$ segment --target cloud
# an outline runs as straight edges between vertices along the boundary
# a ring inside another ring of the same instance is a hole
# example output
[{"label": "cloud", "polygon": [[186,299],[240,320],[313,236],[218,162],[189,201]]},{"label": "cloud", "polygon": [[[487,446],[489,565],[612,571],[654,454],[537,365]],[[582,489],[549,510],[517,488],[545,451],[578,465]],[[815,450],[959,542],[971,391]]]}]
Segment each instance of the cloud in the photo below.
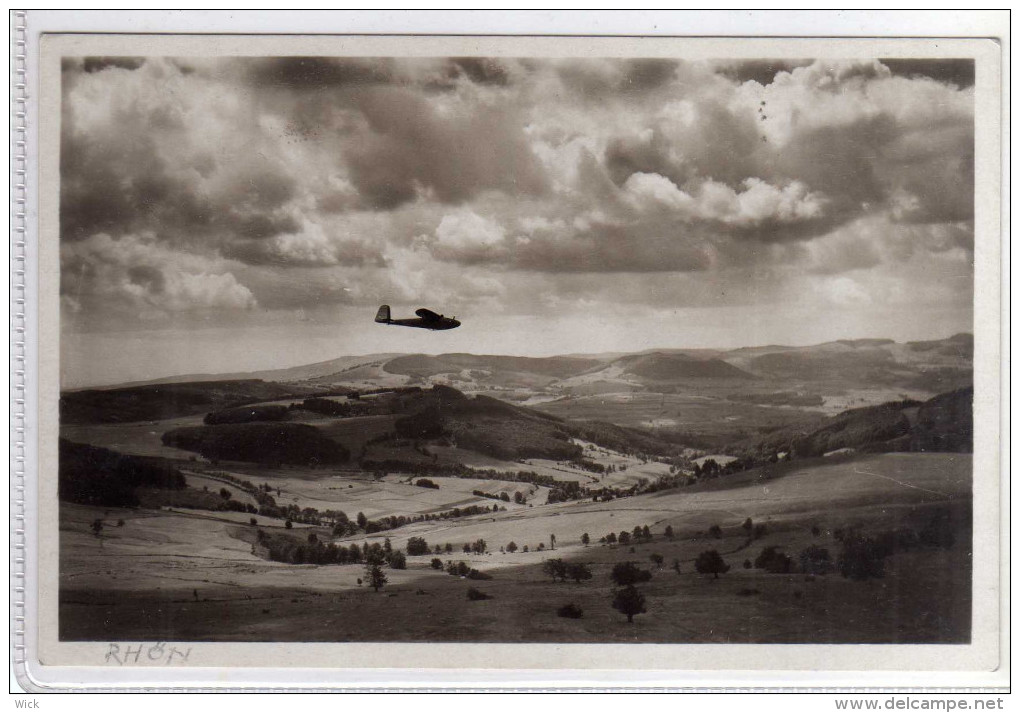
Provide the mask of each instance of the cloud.
[{"label": "cloud", "polygon": [[102,303],[127,319],[138,318],[144,321],[164,319],[175,313],[216,311],[225,312],[247,311],[258,305],[249,289],[240,283],[232,273],[207,261],[170,252],[159,244],[151,235],[123,236],[118,239],[101,233],[66,247],[61,256],[61,294],[75,305]]},{"label": "cloud", "polygon": [[383,88],[362,93],[357,100],[357,105],[370,130],[360,141],[351,143],[345,150],[352,181],[369,206],[379,209],[391,209],[418,198],[454,204],[462,203],[486,190],[500,191],[510,195],[541,195],[549,186],[541,165],[525,138],[522,121],[514,107],[510,104],[467,106],[457,103],[436,107],[423,96],[404,89]]},{"label": "cloud", "polygon": [[432,305],[450,314],[473,306],[508,315],[556,309],[600,312],[619,302],[630,310],[797,303],[816,290],[829,305],[849,306],[861,288],[875,300],[946,299],[960,304],[972,290],[964,283],[973,251],[974,91],[963,64],[950,62],[751,60],[437,58],[94,58],[64,62],[61,161],[62,294],[78,328],[148,323],[203,324],[223,318],[254,325],[299,312],[327,322],[339,311],[389,303],[406,307]]},{"label": "cloud", "polygon": [[909,78],[924,77],[961,88],[967,88],[973,86],[975,81],[975,60],[967,58],[954,59],[934,58],[883,58],[878,60],[891,71],[894,75]]}]

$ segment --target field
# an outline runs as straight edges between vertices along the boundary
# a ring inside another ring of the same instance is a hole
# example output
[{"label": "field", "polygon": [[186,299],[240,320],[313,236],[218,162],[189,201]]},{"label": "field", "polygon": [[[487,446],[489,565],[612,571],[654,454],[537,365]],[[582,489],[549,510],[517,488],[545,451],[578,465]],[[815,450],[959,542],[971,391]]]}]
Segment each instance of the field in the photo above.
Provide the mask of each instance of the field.
[{"label": "field", "polygon": [[[386,570],[389,581],[379,594],[358,584],[363,565],[290,565],[261,560],[241,537],[246,525],[232,517],[145,510],[111,510],[63,503],[61,510],[61,637],[76,640],[126,639],[363,641],[730,642],[962,642],[970,639],[970,456],[954,454],[895,454],[782,464],[673,490],[597,503],[588,501],[528,506],[456,520],[415,523],[393,531],[349,538],[354,542],[389,540],[399,548],[412,536],[424,537],[430,545],[450,542],[456,550],[442,560],[462,560],[494,577],[488,581],[467,581],[429,568],[430,557],[409,557],[407,570]],[[811,544],[839,553],[838,532],[852,527],[871,534],[902,526],[921,527],[934,512],[952,512],[956,538],[952,547],[899,550],[887,558],[884,578],[854,582],[839,575],[771,574],[741,565],[770,544],[794,555]],[[368,478],[336,494],[350,504],[409,498],[425,508],[431,498],[453,497],[451,479],[441,479],[439,491],[409,485],[392,475],[378,481]],[[648,610],[631,624],[611,607],[610,566],[629,559],[653,570],[653,580],[642,586]],[[553,582],[540,568],[552,556],[588,563],[595,576],[582,584]],[[639,526],[649,525],[653,541],[631,547],[601,545],[599,537]],[[693,560],[707,548],[719,551],[731,569],[717,579],[694,572]],[[582,619],[557,618],[555,608],[572,601],[585,611]],[[462,554],[459,545],[485,538],[488,554]],[[750,544],[742,524],[749,517],[767,531]],[[123,519],[123,527],[110,525],[96,538],[88,526],[97,517],[108,523]],[[484,601],[467,601],[466,591],[472,585],[493,597]],[[511,540],[529,552],[500,552]],[[650,555],[661,555],[665,564],[659,570]],[[663,536],[667,524],[675,531],[673,541]],[[581,545],[581,533],[590,533],[591,545]]]}]

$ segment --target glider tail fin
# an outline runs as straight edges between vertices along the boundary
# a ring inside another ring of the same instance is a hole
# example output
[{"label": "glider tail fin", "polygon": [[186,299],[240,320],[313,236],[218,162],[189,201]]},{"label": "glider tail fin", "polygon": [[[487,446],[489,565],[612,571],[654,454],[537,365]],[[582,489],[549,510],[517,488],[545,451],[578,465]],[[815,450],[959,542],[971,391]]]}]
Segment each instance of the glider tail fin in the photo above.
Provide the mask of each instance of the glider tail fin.
[{"label": "glider tail fin", "polygon": [[389,305],[382,305],[378,310],[375,318],[375,322],[383,323],[387,323],[391,321],[390,310]]}]

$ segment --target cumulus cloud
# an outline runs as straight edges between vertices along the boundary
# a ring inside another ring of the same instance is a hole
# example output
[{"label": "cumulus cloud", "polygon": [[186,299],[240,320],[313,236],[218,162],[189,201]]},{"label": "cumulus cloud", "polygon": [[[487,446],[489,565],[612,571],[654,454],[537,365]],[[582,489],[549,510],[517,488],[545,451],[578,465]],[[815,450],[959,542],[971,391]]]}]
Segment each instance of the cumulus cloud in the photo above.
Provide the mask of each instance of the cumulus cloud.
[{"label": "cumulus cloud", "polygon": [[[78,324],[183,319],[203,311],[258,321],[263,311],[320,315],[378,304],[473,304],[510,314],[548,308],[598,309],[600,304],[732,306],[770,300],[793,303],[814,289],[831,305],[848,305],[865,293],[908,302],[911,294],[964,301],[972,288],[956,275],[966,274],[973,250],[974,126],[973,62],[956,60],[751,60],[435,58],[90,58],[63,62],[60,220],[63,296]],[[928,285],[932,274],[948,275],[937,288]]]}]

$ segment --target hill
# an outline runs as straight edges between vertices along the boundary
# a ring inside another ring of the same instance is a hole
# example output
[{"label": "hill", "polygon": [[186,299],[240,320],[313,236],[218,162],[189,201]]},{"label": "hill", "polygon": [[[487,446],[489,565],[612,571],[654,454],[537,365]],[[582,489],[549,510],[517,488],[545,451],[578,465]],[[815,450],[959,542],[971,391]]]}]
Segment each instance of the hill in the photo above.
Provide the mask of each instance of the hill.
[{"label": "hill", "polygon": [[634,376],[648,381],[669,382],[687,379],[700,378],[714,379],[723,378],[754,379],[754,375],[717,358],[699,359],[680,353],[653,352],[648,354],[626,356],[616,360],[612,363],[622,366],[621,373]]},{"label": "hill", "polygon": [[148,420],[160,420],[197,414],[252,403],[276,399],[305,397],[316,392],[312,388],[249,379],[245,380],[192,382],[148,385],[110,389],[92,389],[62,393],[60,403],[60,421],[65,424],[120,423]]},{"label": "hill", "polygon": [[806,434],[785,429],[773,433],[759,442],[754,449],[761,453],[789,450],[798,457],[812,457],[843,449],[851,449],[869,452],[973,452],[973,422],[972,418],[973,388],[966,388],[939,395],[925,402],[906,400],[846,411],[830,419],[821,427]]}]

